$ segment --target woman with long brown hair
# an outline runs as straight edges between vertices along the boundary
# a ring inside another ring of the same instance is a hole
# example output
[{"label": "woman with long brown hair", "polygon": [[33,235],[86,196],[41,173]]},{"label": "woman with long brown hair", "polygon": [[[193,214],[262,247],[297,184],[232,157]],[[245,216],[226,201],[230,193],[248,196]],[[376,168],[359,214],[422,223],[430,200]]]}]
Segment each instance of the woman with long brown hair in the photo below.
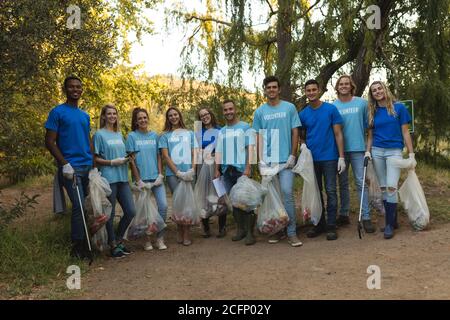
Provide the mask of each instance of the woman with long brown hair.
[{"label": "woman with long brown hair", "polygon": [[[108,236],[108,242],[111,248],[111,256],[115,258],[120,258],[132,252],[124,245],[123,240],[124,235],[135,214],[135,206],[128,180],[128,168],[127,163],[129,159],[126,156],[126,150],[124,140],[119,128],[119,119],[117,109],[112,105],[106,105],[101,109],[100,122],[100,129],[95,133],[93,138],[94,150],[94,158],[95,162],[99,167],[102,177],[106,178],[110,185],[112,192],[108,198],[112,205],[112,210],[110,218],[106,225]],[[114,220],[116,200],[118,200],[124,213],[121,219],[118,228],[116,235],[113,224]]]},{"label": "woman with long brown hair", "polygon": [[368,119],[368,139],[367,143],[366,156],[373,159],[374,168],[382,191],[385,210],[385,218],[384,239],[391,239],[394,235],[394,229],[398,228],[397,214],[398,192],[397,192],[400,175],[400,169],[390,165],[388,159],[401,159],[404,146],[406,145],[413,168],[416,164],[411,137],[410,136],[408,124],[411,122],[411,118],[406,108],[402,103],[396,102],[394,96],[386,85],[380,81],[374,81],[369,88]]},{"label": "woman with long brown hair", "polygon": [[[195,164],[197,143],[193,131],[187,130],[181,113],[179,109],[175,107],[170,107],[166,112],[163,133],[160,137],[158,146],[161,151],[162,158],[166,164],[166,178],[170,189],[173,194],[180,181],[193,182],[195,174],[193,168],[194,162]],[[178,235],[177,242],[186,246],[191,245],[190,230],[191,225],[183,225],[177,224]]]},{"label": "woman with long brown hair", "polygon": [[[148,128],[149,119],[148,112],[142,108],[135,108],[132,113],[132,122],[131,126],[132,130],[128,135],[126,143],[127,152],[138,152],[131,163],[131,168],[133,179],[139,188],[144,188],[146,183],[152,183],[153,185],[151,189],[154,194],[160,216],[165,222],[167,210],[167,203],[165,187],[163,182],[162,167],[162,162],[158,146],[158,134]],[[156,247],[160,250],[165,250],[167,247],[164,242],[164,238],[165,230],[161,230],[156,235]],[[149,239],[144,246],[144,250],[148,251],[153,249],[152,243]]]}]

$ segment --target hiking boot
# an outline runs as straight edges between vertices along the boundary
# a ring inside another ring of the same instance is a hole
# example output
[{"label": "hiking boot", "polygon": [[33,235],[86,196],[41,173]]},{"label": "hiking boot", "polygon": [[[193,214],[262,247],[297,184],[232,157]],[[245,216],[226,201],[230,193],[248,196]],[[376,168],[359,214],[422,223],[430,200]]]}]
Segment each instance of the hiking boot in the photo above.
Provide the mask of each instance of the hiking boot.
[{"label": "hiking boot", "polygon": [[336,220],[337,227],[338,226],[342,226],[349,225],[350,223],[350,221],[349,216],[341,215],[339,215]]},{"label": "hiking boot", "polygon": [[314,238],[325,232],[325,230],[323,226],[319,224],[316,226],[315,226],[310,230],[306,234],[308,238]]},{"label": "hiking boot", "polygon": [[280,241],[284,239],[286,239],[286,233],[285,235],[284,230],[282,230],[277,233],[273,235],[270,236],[268,241],[270,244],[274,244],[279,242]]},{"label": "hiking boot", "polygon": [[153,248],[151,241],[147,241],[144,246],[144,250],[146,251],[150,251],[154,249]]},{"label": "hiking boot", "polygon": [[210,227],[209,224],[210,220],[209,218],[206,218],[202,219],[203,228],[204,232],[202,236],[203,238],[207,238],[211,237]]},{"label": "hiking boot", "polygon": [[111,250],[111,257],[114,258],[121,259],[119,258],[124,258],[126,256],[122,250],[121,250],[119,246],[117,246],[112,249]]},{"label": "hiking boot", "polygon": [[300,241],[296,235],[288,237],[288,242],[291,246],[295,247],[302,246],[302,242]]},{"label": "hiking boot", "polygon": [[397,208],[397,203],[391,203],[387,202],[386,205],[385,221],[384,236],[385,239],[391,239],[394,235],[395,216]]},{"label": "hiking boot", "polygon": [[160,250],[166,250],[167,248],[167,247],[164,242],[164,238],[162,237],[156,239],[156,247]]},{"label": "hiking boot", "polygon": [[245,238],[246,234],[246,227],[245,227],[243,219],[244,219],[243,215],[244,214],[233,209],[233,214],[235,221],[237,225],[237,229],[236,234],[232,237],[232,241],[239,241]]},{"label": "hiking boot", "polygon": [[375,228],[372,223],[371,220],[363,220],[363,226],[366,233],[373,233],[375,232]]},{"label": "hiking boot", "polygon": [[331,225],[327,227],[327,234],[326,236],[327,240],[336,240],[337,238],[336,226],[333,226]]},{"label": "hiking boot", "polygon": [[224,238],[226,235],[226,228],[221,228],[223,229],[220,229],[218,234],[215,236],[218,238]]},{"label": "hiking boot", "polygon": [[129,250],[123,243],[124,242],[121,242],[116,246],[120,248],[125,255],[128,255],[132,254],[132,251]]}]

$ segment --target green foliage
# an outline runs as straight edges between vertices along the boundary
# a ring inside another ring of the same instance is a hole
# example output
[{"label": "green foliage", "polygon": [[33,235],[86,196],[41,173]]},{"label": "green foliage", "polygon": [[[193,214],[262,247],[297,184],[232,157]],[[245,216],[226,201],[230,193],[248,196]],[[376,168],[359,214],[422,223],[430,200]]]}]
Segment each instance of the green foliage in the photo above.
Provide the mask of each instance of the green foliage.
[{"label": "green foliage", "polygon": [[[34,205],[39,203],[35,200],[40,196],[38,194],[31,196],[31,197],[27,195],[22,191],[19,199],[16,199],[16,203],[9,209],[5,208],[0,200],[0,236],[4,232],[8,225],[14,220],[26,214],[27,209],[31,208],[34,209]],[[1,196],[1,190],[0,193]]]}]

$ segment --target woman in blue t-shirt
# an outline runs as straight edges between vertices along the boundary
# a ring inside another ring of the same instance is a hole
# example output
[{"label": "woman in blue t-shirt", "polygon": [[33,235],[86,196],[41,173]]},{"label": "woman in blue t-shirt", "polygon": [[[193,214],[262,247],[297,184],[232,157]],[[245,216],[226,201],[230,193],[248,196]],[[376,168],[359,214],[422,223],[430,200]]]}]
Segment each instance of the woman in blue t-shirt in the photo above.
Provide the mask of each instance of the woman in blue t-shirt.
[{"label": "woman in blue t-shirt", "polygon": [[[161,151],[161,155],[166,164],[166,178],[170,189],[173,194],[181,179],[182,181],[193,182],[195,174],[192,164],[195,162],[197,144],[193,131],[187,130],[183,120],[181,112],[175,107],[169,107],[165,116],[165,123],[163,133],[160,137],[158,146]],[[183,225],[177,224],[177,229],[178,233],[177,242],[186,246],[191,245],[190,232],[190,225]]]},{"label": "woman in blue t-shirt", "polygon": [[[106,225],[108,236],[108,242],[111,248],[111,256],[115,258],[120,258],[131,253],[129,249],[125,247],[122,240],[125,233],[135,214],[135,206],[128,180],[128,170],[125,144],[121,133],[119,130],[119,123],[117,109],[111,105],[107,105],[102,108],[100,118],[100,129],[95,133],[93,138],[94,148],[94,156],[95,162],[104,178],[109,182],[112,192],[108,198],[112,205],[112,209],[111,216]],[[118,200],[124,214],[119,223],[117,234],[115,234],[113,225],[115,212],[116,199]]]},{"label": "woman in blue t-shirt", "polygon": [[398,195],[397,191],[400,174],[400,169],[390,165],[388,159],[392,158],[397,159],[402,159],[402,151],[405,144],[408,150],[412,165],[412,169],[416,164],[411,137],[410,136],[408,125],[412,120],[406,108],[402,103],[394,102],[394,98],[388,87],[382,81],[375,81],[370,85],[369,90],[368,119],[369,126],[366,156],[373,159],[374,168],[382,191],[385,210],[385,222],[384,235],[385,239],[389,239],[393,237],[394,233],[394,229],[398,227],[397,216],[397,211]]},{"label": "woman in blue t-shirt", "polygon": [[[198,119],[202,123],[201,131],[196,129],[196,138],[199,146],[201,145],[203,162],[197,166],[197,175],[204,164],[212,167],[211,172],[215,172],[215,165],[214,160],[215,148],[220,130],[213,112],[207,108],[200,108],[197,113]],[[219,238],[225,237],[226,233],[226,215],[221,215],[219,218],[219,232],[217,236]],[[204,232],[203,237],[208,238],[211,236],[209,222],[209,218],[203,218],[202,221]],[[211,181],[207,182],[211,184]]]},{"label": "woman in blue t-shirt", "polygon": [[[158,147],[158,134],[148,129],[149,116],[146,110],[142,108],[135,108],[132,113],[132,121],[131,125],[132,131],[128,135],[126,143],[126,152],[137,152],[133,161],[130,162],[133,179],[139,188],[144,188],[146,183],[152,183],[153,187],[151,189],[155,197],[159,214],[165,222],[167,210],[167,203],[165,187],[163,181],[161,157]],[[167,249],[164,240],[164,236],[165,230],[160,230],[156,236],[156,247],[161,250]],[[152,242],[148,240],[144,246],[144,250],[148,251],[153,249]]]}]

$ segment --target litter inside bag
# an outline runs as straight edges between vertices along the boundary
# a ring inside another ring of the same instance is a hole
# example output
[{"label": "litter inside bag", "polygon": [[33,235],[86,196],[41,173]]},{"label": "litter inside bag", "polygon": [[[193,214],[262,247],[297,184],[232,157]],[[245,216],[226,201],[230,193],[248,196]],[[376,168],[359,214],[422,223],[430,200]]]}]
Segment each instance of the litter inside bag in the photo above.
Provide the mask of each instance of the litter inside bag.
[{"label": "litter inside bag", "polygon": [[177,224],[184,225],[194,225],[200,223],[200,210],[197,204],[193,189],[191,183],[184,181],[180,181],[174,192],[173,197],[173,207],[171,219]]},{"label": "litter inside bag", "polygon": [[285,228],[288,224],[289,218],[282,202],[281,197],[280,187],[278,177],[274,177],[267,185],[267,189],[268,191],[261,206],[258,210],[257,228],[260,232],[265,234],[272,235],[276,233]]},{"label": "litter inside bag", "polygon": [[230,199],[233,207],[235,207],[247,212],[253,211],[263,202],[263,198],[267,191],[262,185],[255,181],[244,175],[239,177],[236,184],[232,188],[230,192]]},{"label": "litter inside bag", "polygon": [[89,194],[85,199],[85,207],[87,218],[87,223],[92,241],[96,248],[101,251],[105,250],[108,244],[107,241],[107,234],[105,225],[111,216],[112,206],[107,198],[112,192],[108,182],[95,167],[89,174]]},{"label": "litter inside bag", "polygon": [[322,205],[320,196],[320,192],[318,186],[315,174],[313,160],[311,151],[306,147],[301,153],[297,162],[297,163],[292,170],[295,173],[301,175],[304,180],[303,186],[302,197],[302,203],[301,201],[303,218],[305,222],[311,219],[311,221],[315,226],[319,223],[322,212]]},{"label": "litter inside bag", "polygon": [[215,215],[219,216],[228,213],[228,208],[227,201],[228,197],[225,195],[219,198],[217,194],[216,190],[212,181],[214,177],[214,163],[210,164],[204,163],[201,168],[194,190],[195,198],[196,196],[197,203],[200,208],[201,218],[208,218]]},{"label": "litter inside bag", "polygon": [[368,186],[369,202],[370,205],[382,214],[383,214],[384,216],[385,212],[383,201],[382,194],[374,168],[372,162],[369,162],[367,167],[366,178],[366,182]]},{"label": "litter inside bag", "polygon": [[411,224],[414,229],[419,231],[425,229],[429,223],[430,215],[426,200],[424,193],[417,176],[414,170],[410,170],[406,179],[398,191],[399,195],[404,207],[407,211],[409,220]]},{"label": "litter inside bag", "polygon": [[141,190],[138,188],[133,186],[132,188],[136,211],[136,215],[131,222],[125,233],[125,239],[130,240],[135,240],[143,236],[154,234],[164,229],[166,225],[159,213],[151,198],[151,190],[146,188]]}]

